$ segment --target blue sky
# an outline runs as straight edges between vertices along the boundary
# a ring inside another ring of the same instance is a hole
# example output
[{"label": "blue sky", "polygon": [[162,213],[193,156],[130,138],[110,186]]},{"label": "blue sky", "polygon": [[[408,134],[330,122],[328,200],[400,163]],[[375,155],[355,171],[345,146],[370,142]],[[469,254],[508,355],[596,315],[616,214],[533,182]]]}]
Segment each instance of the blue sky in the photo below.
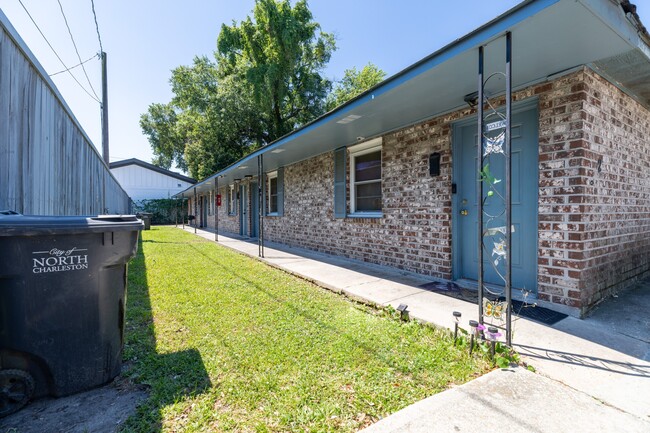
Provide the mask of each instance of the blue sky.
[{"label": "blue sky", "polygon": [[[103,47],[108,54],[110,151],[112,161],[134,157],[147,161],[152,159],[151,147],[138,126],[139,117],[153,102],[167,102],[172,98],[169,84],[170,70],[182,64],[190,64],[195,55],[212,55],[221,24],[240,21],[250,14],[255,0],[94,0]],[[336,36],[338,48],[324,74],[331,79],[341,78],[345,69],[372,62],[392,75],[513,7],[518,0],[473,0],[453,1],[431,0],[311,0],[309,4],[315,21],[320,23],[323,30]],[[57,0],[21,0],[68,67],[79,63]],[[60,74],[53,77],[55,84],[96,146],[101,147],[100,105],[86,94],[68,74]],[[0,7],[49,74],[63,70],[62,66],[28,17],[18,0],[0,0]],[[82,59],[86,60],[99,51],[99,44],[94,24],[90,0],[60,0]],[[91,84],[101,97],[101,72],[99,59],[85,64]],[[640,3],[638,11],[645,25],[650,25],[650,5]],[[75,68],[75,77],[89,90],[88,84],[81,68]]]}]

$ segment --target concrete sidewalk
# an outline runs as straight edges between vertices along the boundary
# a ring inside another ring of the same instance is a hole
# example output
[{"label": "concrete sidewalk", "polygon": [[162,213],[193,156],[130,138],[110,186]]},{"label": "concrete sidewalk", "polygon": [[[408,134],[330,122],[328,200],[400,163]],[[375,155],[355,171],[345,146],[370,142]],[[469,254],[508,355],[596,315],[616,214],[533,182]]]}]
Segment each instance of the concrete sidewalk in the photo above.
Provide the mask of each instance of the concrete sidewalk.
[{"label": "concrete sidewalk", "polygon": [[[466,417],[470,414],[490,414],[511,426],[504,431],[585,431],[593,432],[628,431],[650,432],[650,339],[649,310],[643,306],[637,313],[645,315],[635,320],[624,316],[600,314],[600,318],[580,320],[569,316],[551,327],[520,317],[513,325],[515,347],[527,363],[533,365],[539,374],[518,371],[514,374],[494,372],[460,387],[466,395],[482,395],[453,405],[456,397],[448,395],[462,392],[455,389],[437,395],[393,415],[369,428],[367,432],[416,431],[453,431],[448,417],[455,412]],[[477,318],[477,308],[474,304],[418,288],[433,279],[393,269],[267,242],[263,261],[321,286],[357,299],[381,305],[407,304],[412,318],[452,329],[454,322],[451,311],[462,311],[462,324],[466,329],[469,320]],[[219,234],[219,244],[253,257],[258,258],[258,243]],[[400,425],[400,419],[413,416],[414,406],[431,408],[419,412],[423,423],[415,422]],[[199,229],[196,234],[214,241],[214,232]],[[650,283],[640,291],[650,300]],[[524,419],[519,419],[521,406],[528,408]],[[477,431],[466,424],[461,431]],[[587,422],[587,418],[601,421],[596,424]],[[444,423],[435,430],[430,424]],[[610,423],[608,419],[616,419],[616,428]],[[195,229],[186,226],[186,230],[193,233]],[[567,404],[565,411],[558,408]]]}]

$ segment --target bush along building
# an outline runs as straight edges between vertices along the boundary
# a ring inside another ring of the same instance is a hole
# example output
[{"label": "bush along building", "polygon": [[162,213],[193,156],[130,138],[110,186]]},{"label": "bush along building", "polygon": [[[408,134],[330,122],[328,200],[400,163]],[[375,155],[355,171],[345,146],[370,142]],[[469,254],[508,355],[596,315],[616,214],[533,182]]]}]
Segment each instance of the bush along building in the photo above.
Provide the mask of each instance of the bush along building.
[{"label": "bush along building", "polygon": [[[484,76],[492,78],[483,86],[494,112],[501,111],[505,100],[503,71],[506,32],[512,36],[512,157],[512,286],[527,292],[539,305],[580,317],[609,296],[650,273],[650,38],[629,1],[611,0],[536,0],[525,2],[309,124],[263,148],[179,194],[189,199],[190,213],[197,214],[197,224],[248,237],[256,238],[262,229],[265,240],[296,246],[471,285],[477,278],[477,186],[480,180],[476,162],[478,62],[480,46],[485,59]],[[499,116],[485,126],[499,124]]]}]

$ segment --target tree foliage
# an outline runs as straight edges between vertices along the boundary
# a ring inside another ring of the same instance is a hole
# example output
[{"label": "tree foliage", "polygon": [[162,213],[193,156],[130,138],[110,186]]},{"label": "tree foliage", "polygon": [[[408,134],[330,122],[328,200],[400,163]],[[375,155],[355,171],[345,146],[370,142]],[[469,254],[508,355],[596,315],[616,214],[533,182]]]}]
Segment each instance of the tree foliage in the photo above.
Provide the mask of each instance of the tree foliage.
[{"label": "tree foliage", "polygon": [[325,108],[342,103],[380,81],[385,74],[371,63],[358,72],[355,68],[346,71],[345,76],[330,97],[331,82],[323,76],[323,71],[335,49],[334,36],[322,31],[319,24],[314,22],[306,0],[298,0],[292,8],[290,0],[256,0],[252,16],[239,23],[222,26],[213,60],[206,57],[196,57],[191,65],[178,67],[172,71],[170,82],[174,96],[168,104],[151,104],[140,120],[142,131],[148,138],[155,156],[153,163],[168,169],[174,164],[195,178],[202,179],[226,167],[250,152],[287,134],[324,113]]},{"label": "tree foliage", "polygon": [[328,95],[326,103],[327,110],[329,111],[350,100],[379,83],[385,78],[386,73],[375,65],[369,62],[360,72],[354,67],[344,71],[344,76],[334,87],[333,91]]},{"label": "tree foliage", "polygon": [[140,120],[140,124],[143,134],[147,136],[155,155],[153,164],[164,168],[169,169],[174,162],[182,170],[188,170],[183,156],[184,150],[184,141],[178,138],[177,115],[175,108],[170,104],[166,104],[154,103],[149,106],[147,113],[142,115]]},{"label": "tree foliage", "polygon": [[261,115],[263,129],[261,137],[266,144],[290,132],[298,126],[322,114],[324,107],[323,101],[332,84],[320,74],[328,63],[335,46],[333,35],[321,31],[320,25],[314,22],[305,0],[299,0],[293,8],[288,0],[257,0],[253,12],[253,18],[249,17],[237,25],[223,25],[217,43],[218,50],[217,54],[222,73],[235,75],[248,87],[252,94],[254,102]]},{"label": "tree foliage", "polygon": [[187,200],[165,199],[146,199],[134,202],[134,207],[133,211],[136,213],[151,213],[151,224],[170,224],[179,223],[186,219],[188,214],[187,209]]},{"label": "tree foliage", "polygon": [[249,93],[243,88],[243,84],[232,76],[220,76],[217,64],[206,57],[196,57],[191,66],[180,66],[172,71],[171,83],[174,96],[169,104],[151,104],[146,114],[141,115],[140,124],[143,131],[147,136],[155,154],[154,164],[169,168],[173,162],[180,168],[188,171],[192,177],[201,179],[231,164],[258,146],[259,114],[255,108]]}]

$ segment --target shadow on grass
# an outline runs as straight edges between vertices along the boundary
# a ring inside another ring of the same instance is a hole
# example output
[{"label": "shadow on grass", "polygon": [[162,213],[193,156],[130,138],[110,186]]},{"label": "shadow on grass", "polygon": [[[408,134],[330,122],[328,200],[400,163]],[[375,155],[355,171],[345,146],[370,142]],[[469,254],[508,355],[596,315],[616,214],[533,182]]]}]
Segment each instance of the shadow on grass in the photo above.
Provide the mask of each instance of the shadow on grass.
[{"label": "shadow on grass", "polygon": [[138,407],[136,414],[130,417],[121,429],[122,432],[162,432],[162,412],[165,407],[187,398],[197,397],[212,386],[199,351],[194,348],[177,352],[161,354],[157,352],[154,322],[147,278],[143,242],[149,241],[140,239],[138,253],[129,266],[129,291],[127,303],[127,313],[124,374],[135,382],[149,386],[149,398]]}]

